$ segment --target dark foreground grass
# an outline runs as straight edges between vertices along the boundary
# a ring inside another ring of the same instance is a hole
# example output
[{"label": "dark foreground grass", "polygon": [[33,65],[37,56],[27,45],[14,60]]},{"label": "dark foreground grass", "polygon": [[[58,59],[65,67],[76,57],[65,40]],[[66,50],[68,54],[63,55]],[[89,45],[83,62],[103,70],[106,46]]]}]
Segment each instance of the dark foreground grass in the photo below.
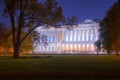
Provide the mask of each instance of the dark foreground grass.
[{"label": "dark foreground grass", "polygon": [[23,57],[18,59],[14,59],[11,57],[10,56],[0,57],[0,80],[3,79],[16,80],[34,80],[38,79],[45,80],[67,80],[80,79],[95,80],[97,79],[102,80],[100,79],[109,80],[119,80],[120,72],[120,57],[117,57],[113,55],[112,56],[104,55],[98,55],[100,56],[94,55],[26,55],[28,56],[23,56]]}]

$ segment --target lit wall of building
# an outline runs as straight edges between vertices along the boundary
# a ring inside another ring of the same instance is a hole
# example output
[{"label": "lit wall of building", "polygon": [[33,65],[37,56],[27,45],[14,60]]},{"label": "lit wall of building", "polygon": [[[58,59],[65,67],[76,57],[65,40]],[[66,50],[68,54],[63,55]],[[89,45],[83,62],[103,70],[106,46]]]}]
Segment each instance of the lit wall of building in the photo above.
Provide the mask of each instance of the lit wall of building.
[{"label": "lit wall of building", "polygon": [[98,38],[99,33],[98,31],[99,27],[99,23],[94,22],[91,20],[86,20],[86,21],[82,23],[77,25],[73,25],[71,29],[66,28],[71,26],[66,25],[68,26],[61,26],[61,28],[54,28],[52,27],[48,29],[45,29],[41,27],[38,27],[36,30],[41,34],[47,35],[47,41],[48,45],[45,46],[40,43],[35,42],[33,48],[34,46],[34,48],[33,52],[36,53],[45,53],[50,54],[48,53],[52,54],[50,53],[59,54],[79,54],[84,52],[85,54],[85,52],[90,54],[94,52],[95,52],[96,48],[95,49],[94,43]]}]

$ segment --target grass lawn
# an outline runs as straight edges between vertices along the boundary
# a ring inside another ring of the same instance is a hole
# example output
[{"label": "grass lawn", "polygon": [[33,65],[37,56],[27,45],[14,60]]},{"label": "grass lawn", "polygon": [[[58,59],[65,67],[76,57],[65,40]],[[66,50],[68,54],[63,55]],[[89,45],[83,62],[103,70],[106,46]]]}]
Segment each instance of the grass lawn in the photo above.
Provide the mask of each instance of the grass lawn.
[{"label": "grass lawn", "polygon": [[46,80],[67,80],[65,79],[71,80],[80,78],[84,79],[83,78],[90,80],[102,79],[107,80],[105,79],[112,80],[119,80],[120,72],[120,57],[117,57],[114,55],[109,56],[109,55],[72,55],[25,55],[28,57],[24,57],[19,59],[13,59],[12,57],[8,56],[0,56],[0,78],[9,80],[8,79],[12,80],[15,79],[19,80],[23,79],[24,80],[33,80],[38,79],[40,78],[41,80],[45,79]]}]

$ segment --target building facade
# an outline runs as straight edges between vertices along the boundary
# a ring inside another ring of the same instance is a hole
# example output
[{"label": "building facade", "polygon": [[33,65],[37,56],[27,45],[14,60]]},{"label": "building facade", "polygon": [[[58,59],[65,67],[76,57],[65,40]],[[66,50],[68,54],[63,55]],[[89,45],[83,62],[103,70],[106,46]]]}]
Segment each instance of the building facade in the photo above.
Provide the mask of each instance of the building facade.
[{"label": "building facade", "polygon": [[41,38],[39,42],[35,42],[33,46],[34,47],[33,52],[38,54],[42,53],[41,54],[45,53],[50,54],[48,53],[52,54],[50,53],[57,54],[83,54],[81,53],[88,54],[92,54],[96,51],[96,47],[94,46],[94,42],[98,40],[99,33],[98,31],[99,27],[99,23],[97,23],[91,20],[86,20],[82,23],[77,25],[69,26],[70,25],[65,26],[61,26],[60,28],[54,28],[52,27],[48,29],[45,29],[41,27],[38,27],[36,30],[41,34],[43,34],[47,36],[47,43],[48,43],[47,45],[41,44]]}]

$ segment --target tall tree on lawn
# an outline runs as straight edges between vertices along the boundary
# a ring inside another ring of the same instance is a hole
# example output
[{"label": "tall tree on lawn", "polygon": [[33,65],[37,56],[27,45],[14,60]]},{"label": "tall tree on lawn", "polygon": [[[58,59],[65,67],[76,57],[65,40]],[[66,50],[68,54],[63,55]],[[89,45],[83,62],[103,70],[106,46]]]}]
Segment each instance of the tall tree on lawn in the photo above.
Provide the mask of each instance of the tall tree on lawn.
[{"label": "tall tree on lawn", "polygon": [[[23,42],[28,36],[28,35],[32,33],[35,34],[32,31],[39,26],[44,25],[45,23],[46,27],[53,26],[54,26],[63,22],[64,22],[65,19],[62,13],[62,9],[55,0],[47,0],[44,2],[38,2],[38,0],[2,0],[4,5],[4,10],[3,12],[4,16],[9,16],[11,23],[12,34],[14,53],[13,58],[18,58],[20,53],[20,47]],[[22,35],[21,37],[23,29],[26,33],[26,35],[25,33],[23,38]],[[18,28],[15,27],[17,26]]]},{"label": "tall tree on lawn", "polygon": [[103,45],[104,49],[106,49],[106,51],[110,54],[114,52],[115,52],[117,56],[118,56],[118,55],[120,51],[120,0],[117,0],[114,4],[108,11],[104,19],[101,21],[100,26],[100,39],[102,40],[100,40],[102,43],[102,47]]}]

